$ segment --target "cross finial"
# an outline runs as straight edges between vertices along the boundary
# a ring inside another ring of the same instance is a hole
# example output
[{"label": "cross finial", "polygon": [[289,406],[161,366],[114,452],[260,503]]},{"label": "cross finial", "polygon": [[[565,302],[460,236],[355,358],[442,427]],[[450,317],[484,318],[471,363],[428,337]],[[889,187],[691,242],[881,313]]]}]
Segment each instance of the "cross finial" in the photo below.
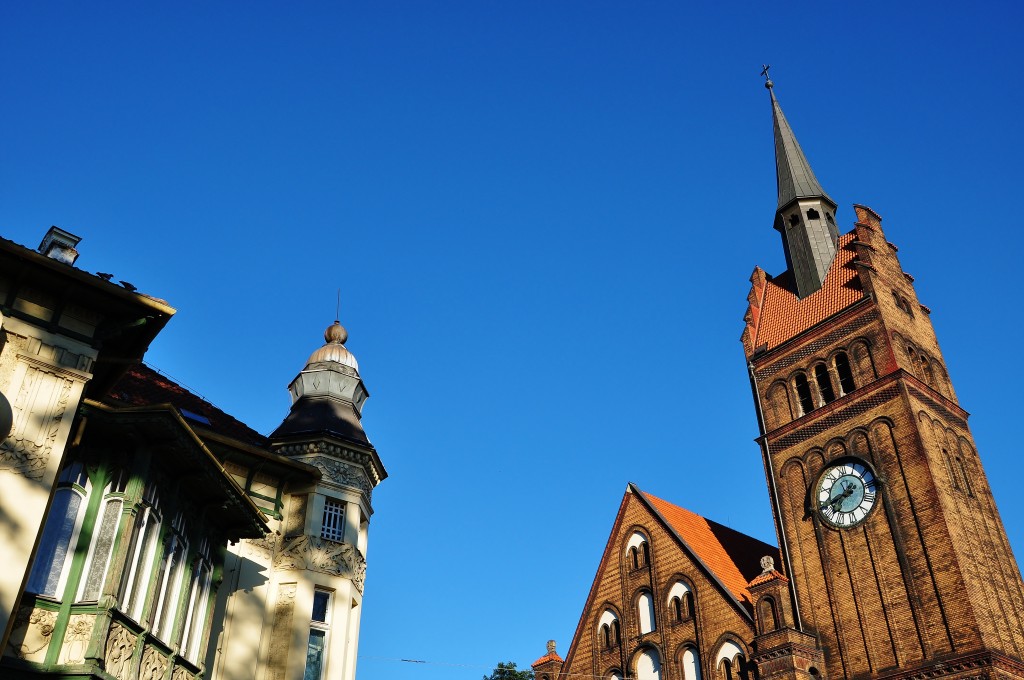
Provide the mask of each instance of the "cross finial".
[{"label": "cross finial", "polygon": [[769,72],[771,65],[767,64],[763,64],[763,68],[760,75],[766,78],[765,87],[770,89],[773,87],[773,83],[770,77]]}]

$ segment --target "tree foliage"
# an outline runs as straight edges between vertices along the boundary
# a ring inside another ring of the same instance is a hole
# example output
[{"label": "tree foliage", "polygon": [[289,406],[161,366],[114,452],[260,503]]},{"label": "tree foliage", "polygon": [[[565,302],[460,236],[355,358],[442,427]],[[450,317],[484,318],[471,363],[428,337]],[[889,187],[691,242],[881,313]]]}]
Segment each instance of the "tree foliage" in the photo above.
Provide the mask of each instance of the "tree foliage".
[{"label": "tree foliage", "polygon": [[515,662],[511,662],[505,663],[499,662],[491,674],[483,677],[483,680],[534,680],[534,673],[530,670],[518,670]]}]

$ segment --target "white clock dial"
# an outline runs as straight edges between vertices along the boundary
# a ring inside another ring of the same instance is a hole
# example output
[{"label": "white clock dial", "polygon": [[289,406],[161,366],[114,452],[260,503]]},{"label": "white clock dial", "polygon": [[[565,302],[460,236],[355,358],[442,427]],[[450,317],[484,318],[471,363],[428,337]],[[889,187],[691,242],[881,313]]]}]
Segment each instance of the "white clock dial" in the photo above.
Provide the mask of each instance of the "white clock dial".
[{"label": "white clock dial", "polygon": [[873,473],[865,464],[852,460],[831,465],[824,470],[819,480],[814,494],[818,513],[822,520],[833,527],[844,528],[856,526],[863,522],[875,505],[877,499],[878,483]]}]

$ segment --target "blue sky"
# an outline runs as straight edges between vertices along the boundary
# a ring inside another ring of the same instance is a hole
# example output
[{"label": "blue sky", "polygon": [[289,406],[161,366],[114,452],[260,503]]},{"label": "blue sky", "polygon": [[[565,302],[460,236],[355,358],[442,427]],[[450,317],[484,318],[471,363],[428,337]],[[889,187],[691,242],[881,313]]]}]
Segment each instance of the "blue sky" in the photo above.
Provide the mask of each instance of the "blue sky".
[{"label": "blue sky", "polygon": [[739,337],[750,271],[756,263],[777,274],[785,261],[772,223],[775,189],[769,101],[757,72],[771,62],[778,98],[848,230],[854,201],[876,208],[932,316],[960,402],[966,410],[1014,549],[1024,554],[1024,495],[1019,493],[1019,422],[1024,392],[1017,387],[1019,248],[1024,106],[1019,2],[851,3],[490,2],[415,3],[2,3],[0,9],[0,235],[34,247],[52,223],[82,236],[80,268],[113,273],[180,310],[148,354],[149,362],[264,433],[288,413],[287,385],[319,344],[341,288],[341,316],[371,395],[363,422],[391,475],[375,492],[359,670],[361,680],[478,678],[503,659],[527,666],[553,637],[567,650],[626,482],[773,543],[774,536]]}]

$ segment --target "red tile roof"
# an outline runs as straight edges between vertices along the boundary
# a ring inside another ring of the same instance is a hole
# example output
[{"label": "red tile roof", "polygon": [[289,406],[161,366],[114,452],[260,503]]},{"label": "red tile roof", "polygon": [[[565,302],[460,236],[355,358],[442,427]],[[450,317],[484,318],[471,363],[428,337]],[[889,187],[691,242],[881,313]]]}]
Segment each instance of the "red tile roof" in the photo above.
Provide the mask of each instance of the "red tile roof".
[{"label": "red tile roof", "polygon": [[762,573],[749,582],[748,589],[773,580],[780,580],[785,583],[788,583],[788,579],[781,573],[773,569],[772,571]]},{"label": "red tile roof", "polygon": [[[261,448],[267,446],[267,438],[188,390],[166,376],[143,364],[138,364],[129,369],[111,389],[104,401],[117,405],[142,406],[170,404],[179,410],[190,426],[199,429],[206,429]],[[206,419],[208,424],[198,420],[194,416]]]},{"label": "red tile roof", "polygon": [[538,659],[531,664],[531,667],[536,667],[542,664],[552,661],[563,662],[563,660],[556,652],[552,652]]},{"label": "red tile roof", "polygon": [[751,595],[748,589],[748,583],[761,572],[760,558],[767,555],[778,557],[778,551],[776,547],[707,519],[685,509],[641,491],[643,496],[661,515],[712,573],[730,592],[739,602],[752,603]]},{"label": "red tile roof", "polygon": [[761,299],[751,301],[751,347],[756,348],[766,345],[769,350],[830,317],[862,299],[864,294],[854,262],[856,255],[853,243],[855,235],[851,232],[840,237],[837,255],[825,278],[822,288],[801,300],[795,295],[791,272],[787,271],[777,277],[767,279]]}]

